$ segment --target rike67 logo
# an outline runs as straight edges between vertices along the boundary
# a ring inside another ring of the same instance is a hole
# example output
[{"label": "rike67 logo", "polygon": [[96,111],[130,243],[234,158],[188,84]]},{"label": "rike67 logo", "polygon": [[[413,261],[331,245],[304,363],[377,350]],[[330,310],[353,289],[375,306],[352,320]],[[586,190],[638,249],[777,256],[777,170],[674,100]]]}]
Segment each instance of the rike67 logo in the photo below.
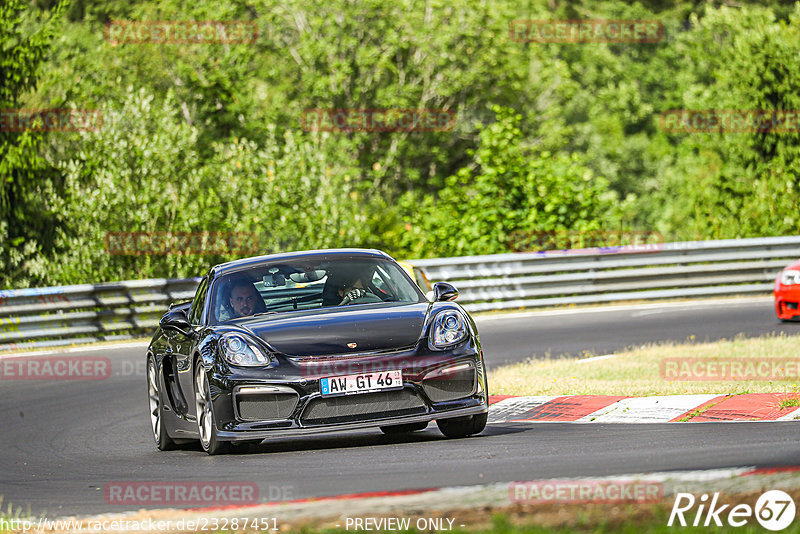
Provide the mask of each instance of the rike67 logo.
[{"label": "rike67 logo", "polygon": [[678,493],[671,511],[667,525],[694,526],[716,526],[721,527],[725,524],[734,527],[740,527],[755,519],[763,528],[773,531],[781,531],[790,525],[796,517],[796,506],[791,496],[782,490],[770,490],[760,496],[753,507],[747,504],[739,504],[734,506],[730,504],[718,505],[719,493],[714,493],[709,503],[709,494],[702,494],[698,500],[691,493]]}]

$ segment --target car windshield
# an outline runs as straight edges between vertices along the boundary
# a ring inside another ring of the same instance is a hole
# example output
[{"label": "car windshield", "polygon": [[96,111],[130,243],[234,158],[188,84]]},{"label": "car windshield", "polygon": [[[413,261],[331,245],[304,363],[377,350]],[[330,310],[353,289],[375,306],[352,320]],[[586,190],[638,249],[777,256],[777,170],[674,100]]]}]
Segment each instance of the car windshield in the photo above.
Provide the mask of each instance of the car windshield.
[{"label": "car windshield", "polygon": [[327,307],[402,302],[412,303],[426,301],[420,290],[394,262],[376,258],[360,259],[327,259],[304,259],[269,262],[241,271],[222,276],[215,281],[212,299],[211,322],[213,324],[262,313],[277,312],[289,312]]}]

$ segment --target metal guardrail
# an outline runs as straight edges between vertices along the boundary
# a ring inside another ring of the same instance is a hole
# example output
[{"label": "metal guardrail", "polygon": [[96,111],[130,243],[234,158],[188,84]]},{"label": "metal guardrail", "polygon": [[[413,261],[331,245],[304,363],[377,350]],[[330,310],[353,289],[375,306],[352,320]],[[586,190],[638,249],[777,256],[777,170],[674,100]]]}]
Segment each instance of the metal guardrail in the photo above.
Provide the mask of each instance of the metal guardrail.
[{"label": "metal guardrail", "polygon": [[620,301],[758,294],[771,292],[776,275],[790,261],[800,258],[800,236],[666,243],[636,247],[615,247],[574,250],[519,253],[410,261],[425,269],[431,281],[447,280],[453,282],[460,291],[459,301],[468,311],[484,311],[577,304],[604,303]]},{"label": "metal guardrail", "polygon": [[[431,281],[451,281],[460,289],[459,301],[469,312],[668,298],[686,298],[768,293],[778,272],[790,261],[800,257],[800,236],[652,244],[641,248],[619,247],[560,251],[532,252],[420,260],[412,260],[413,264],[425,269]],[[126,339],[151,333],[170,302],[187,300],[193,297],[199,278],[186,279],[161,279],[0,291],[0,351],[75,344],[104,340]]]},{"label": "metal guardrail", "polygon": [[51,287],[0,291],[0,351],[7,350],[77,344],[106,340],[130,339],[153,331],[170,302],[183,301],[192,299],[200,278],[184,279],[154,279],[109,283]]}]

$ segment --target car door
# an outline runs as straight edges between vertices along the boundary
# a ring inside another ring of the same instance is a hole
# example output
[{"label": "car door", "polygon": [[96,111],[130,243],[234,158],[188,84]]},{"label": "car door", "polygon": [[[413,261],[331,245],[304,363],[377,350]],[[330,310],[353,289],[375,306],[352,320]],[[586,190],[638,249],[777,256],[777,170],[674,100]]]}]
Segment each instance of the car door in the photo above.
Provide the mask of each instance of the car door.
[{"label": "car door", "polygon": [[196,346],[199,341],[202,328],[203,311],[209,284],[207,275],[201,280],[187,315],[189,322],[193,325],[192,335],[187,335],[177,332],[172,341],[172,347],[174,356],[175,370],[182,396],[185,400],[188,409],[184,412],[187,420],[195,420],[194,409],[194,380],[192,366],[192,357]]}]

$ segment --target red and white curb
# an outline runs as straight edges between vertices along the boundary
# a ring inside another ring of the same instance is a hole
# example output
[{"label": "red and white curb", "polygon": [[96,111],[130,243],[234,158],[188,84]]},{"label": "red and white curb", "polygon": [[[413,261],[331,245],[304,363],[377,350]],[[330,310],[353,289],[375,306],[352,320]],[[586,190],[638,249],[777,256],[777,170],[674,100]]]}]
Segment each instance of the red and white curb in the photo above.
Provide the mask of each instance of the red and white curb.
[{"label": "red and white curb", "polygon": [[791,405],[800,402],[800,393],[759,393],[755,394],[725,395],[706,394],[700,395],[678,395],[634,397],[598,395],[548,396],[490,396],[489,423],[526,422],[624,423],[711,422],[740,421],[789,421],[800,420],[800,407]]}]

